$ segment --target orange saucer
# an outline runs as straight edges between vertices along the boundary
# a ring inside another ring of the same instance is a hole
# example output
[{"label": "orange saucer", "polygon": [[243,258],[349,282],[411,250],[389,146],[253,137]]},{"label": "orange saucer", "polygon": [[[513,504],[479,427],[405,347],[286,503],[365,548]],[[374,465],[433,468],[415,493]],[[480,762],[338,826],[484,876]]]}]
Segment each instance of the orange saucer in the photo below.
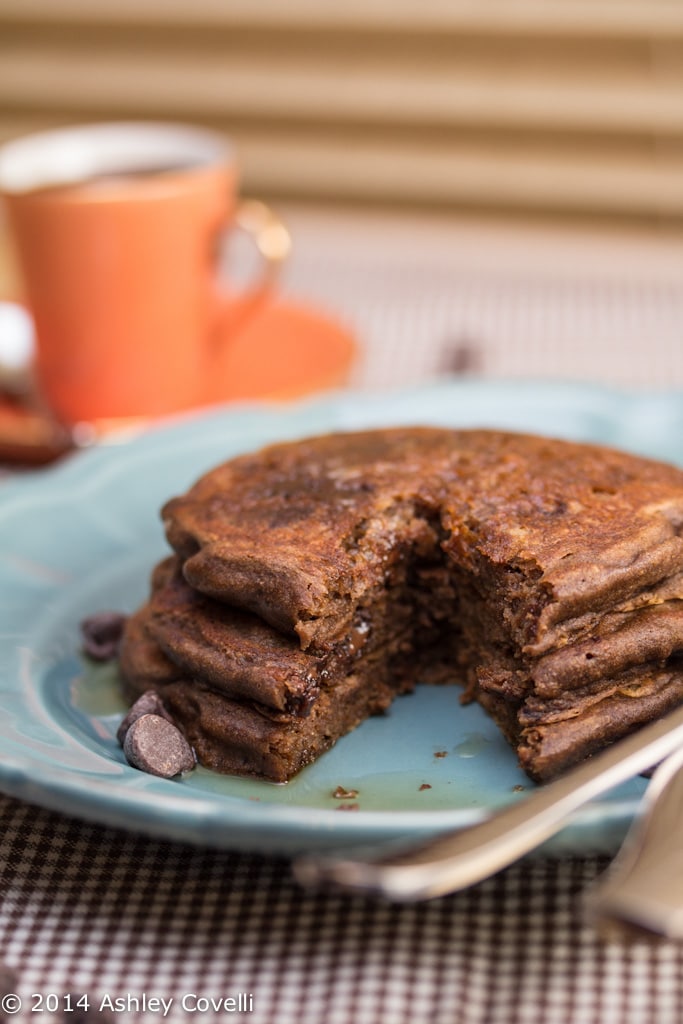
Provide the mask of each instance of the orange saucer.
[{"label": "orange saucer", "polygon": [[255,308],[236,303],[223,320],[213,355],[213,371],[203,400],[209,405],[233,400],[262,399],[286,400],[300,397],[315,391],[338,387],[346,384],[357,350],[356,341],[346,329],[325,315],[309,307],[284,300],[274,300]]},{"label": "orange saucer", "polygon": [[31,385],[30,356],[24,368],[27,383],[26,396],[9,403],[3,400],[0,387],[0,462],[35,464],[52,461],[70,449],[105,440],[113,442],[129,439],[154,424],[167,423],[203,407],[235,401],[259,400],[286,401],[346,385],[357,351],[357,343],[349,331],[329,317],[309,307],[284,300],[262,301],[251,298],[232,302],[224,308],[219,331],[214,339],[210,374],[205,391],[191,407],[160,417],[143,416],[105,418],[78,424],[70,431],[58,424],[35,395]]}]

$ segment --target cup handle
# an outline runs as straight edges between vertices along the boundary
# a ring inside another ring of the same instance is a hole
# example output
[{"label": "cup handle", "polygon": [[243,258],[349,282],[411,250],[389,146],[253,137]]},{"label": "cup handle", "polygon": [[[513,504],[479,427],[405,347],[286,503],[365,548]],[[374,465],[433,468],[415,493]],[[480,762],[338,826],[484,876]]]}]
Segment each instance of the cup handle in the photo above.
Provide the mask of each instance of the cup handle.
[{"label": "cup handle", "polygon": [[234,223],[237,228],[251,237],[264,262],[261,276],[257,283],[250,289],[250,293],[255,297],[272,286],[291,249],[291,238],[288,230],[281,218],[266,204],[260,200],[246,199],[238,203],[234,217]]},{"label": "cup handle", "polygon": [[224,297],[219,303],[214,329],[217,333],[219,347],[242,328],[270,292],[291,249],[291,239],[288,229],[280,218],[267,204],[255,199],[239,200],[227,231],[239,230],[250,236],[261,258],[262,266],[255,282],[240,292]]}]

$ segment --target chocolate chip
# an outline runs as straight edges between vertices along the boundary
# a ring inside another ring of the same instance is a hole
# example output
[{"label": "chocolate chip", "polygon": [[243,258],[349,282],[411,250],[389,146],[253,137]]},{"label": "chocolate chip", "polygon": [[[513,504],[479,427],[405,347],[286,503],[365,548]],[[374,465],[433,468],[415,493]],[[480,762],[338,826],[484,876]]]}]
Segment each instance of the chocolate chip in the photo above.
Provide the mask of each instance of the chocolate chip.
[{"label": "chocolate chip", "polygon": [[83,649],[86,654],[95,660],[104,662],[116,658],[126,618],[122,613],[106,611],[98,613],[83,620],[80,627],[83,639]]},{"label": "chocolate chip", "polygon": [[134,722],[145,714],[151,714],[164,718],[172,724],[175,724],[173,719],[166,709],[159,694],[153,690],[148,690],[141,695],[130,708],[121,723],[117,731],[117,740],[123,746],[127,731]]},{"label": "chocolate chip", "polygon": [[481,345],[475,338],[464,337],[447,338],[443,346],[440,369],[446,373],[461,375],[481,372],[483,364],[483,351]]},{"label": "chocolate chip", "polygon": [[155,714],[143,714],[127,730],[123,747],[126,758],[132,766],[151,774],[165,778],[170,778],[193,769],[195,765],[195,757],[193,751],[178,728],[165,718]]}]

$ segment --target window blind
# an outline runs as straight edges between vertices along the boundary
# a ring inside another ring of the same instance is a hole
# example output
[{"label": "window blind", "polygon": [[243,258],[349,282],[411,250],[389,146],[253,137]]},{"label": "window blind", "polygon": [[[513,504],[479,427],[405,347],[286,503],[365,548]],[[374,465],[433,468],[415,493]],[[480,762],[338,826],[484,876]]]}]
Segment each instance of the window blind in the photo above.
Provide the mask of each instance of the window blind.
[{"label": "window blind", "polygon": [[467,3],[456,0],[346,0],[342,5],[320,0],[146,0],[0,0],[0,139],[42,127],[103,119],[140,118],[185,119],[231,134],[242,157],[246,190],[270,197],[332,200],[640,218],[673,224],[683,217],[683,6],[675,0],[485,0]]}]

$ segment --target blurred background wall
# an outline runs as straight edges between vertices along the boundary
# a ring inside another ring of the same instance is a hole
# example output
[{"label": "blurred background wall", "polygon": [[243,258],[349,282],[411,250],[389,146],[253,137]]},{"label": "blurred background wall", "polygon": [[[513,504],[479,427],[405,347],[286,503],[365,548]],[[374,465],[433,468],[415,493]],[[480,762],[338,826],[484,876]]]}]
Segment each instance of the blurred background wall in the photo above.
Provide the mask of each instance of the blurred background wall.
[{"label": "blurred background wall", "polygon": [[670,225],[683,221],[683,2],[675,0],[405,0],[229,0],[0,0],[0,139],[46,126],[113,118],[183,119],[221,129],[234,137],[244,162],[245,190],[278,199],[342,201],[464,210],[598,217]]}]

